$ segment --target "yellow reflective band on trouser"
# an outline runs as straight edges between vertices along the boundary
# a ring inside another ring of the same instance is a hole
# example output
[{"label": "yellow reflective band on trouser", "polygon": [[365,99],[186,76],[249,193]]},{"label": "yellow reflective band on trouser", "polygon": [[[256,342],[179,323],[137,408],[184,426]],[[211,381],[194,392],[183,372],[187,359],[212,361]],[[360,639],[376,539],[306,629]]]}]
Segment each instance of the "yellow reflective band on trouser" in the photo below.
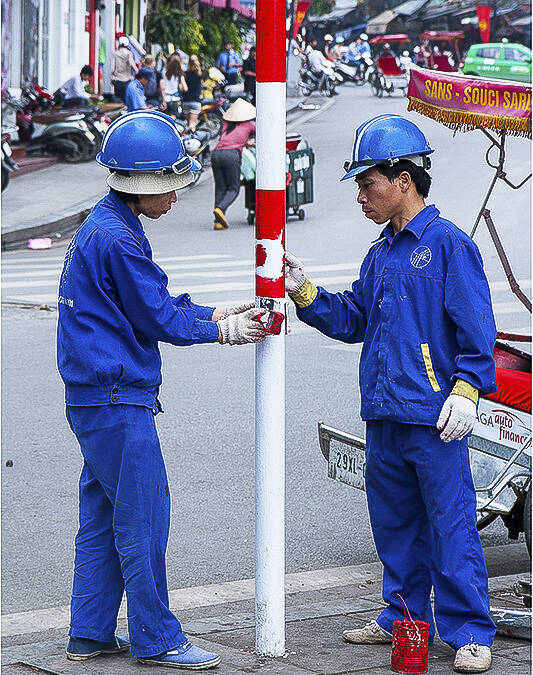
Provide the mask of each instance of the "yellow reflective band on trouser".
[{"label": "yellow reflective band on trouser", "polygon": [[479,397],[479,391],[469,383],[461,379],[457,379],[451,393],[459,395],[467,398],[477,404]]},{"label": "yellow reflective band on trouser", "polygon": [[304,283],[302,287],[297,291],[289,294],[291,298],[295,303],[299,307],[303,308],[309,306],[315,299],[318,293],[318,290],[314,284],[310,280],[306,278]]},{"label": "yellow reflective band on trouser", "polygon": [[430,354],[429,347],[428,343],[421,344],[421,349],[428,378],[432,387],[434,392],[439,392],[441,389],[436,378],[433,367]]}]

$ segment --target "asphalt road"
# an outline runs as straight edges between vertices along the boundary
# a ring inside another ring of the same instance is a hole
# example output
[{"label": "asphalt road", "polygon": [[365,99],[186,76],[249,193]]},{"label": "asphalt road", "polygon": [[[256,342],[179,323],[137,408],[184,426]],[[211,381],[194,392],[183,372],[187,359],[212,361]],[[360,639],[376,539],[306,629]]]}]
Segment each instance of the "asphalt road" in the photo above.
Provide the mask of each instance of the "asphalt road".
[{"label": "asphalt road", "polygon": [[[17,306],[10,301],[53,302],[63,247],[46,252],[22,251],[3,254],[2,395],[2,612],[14,612],[66,604],[70,591],[77,504],[77,481],[81,466],[80,452],[63,416],[63,390],[55,366],[55,312]],[[168,553],[169,587],[174,588],[254,576],[254,348],[208,345],[184,349],[163,345],[164,381],[161,396],[165,413],[157,419],[173,494],[172,527]],[[358,347],[336,343],[291,319],[287,347],[287,572],[376,561],[363,493],[331,481],[317,443],[316,424],[319,419],[362,436],[357,377]],[[316,151],[315,198],[304,221],[290,220],[287,231],[287,248],[305,260],[310,278],[333,290],[348,287],[371,241],[379,235],[379,228],[364,218],[355,202],[354,184],[339,183],[343,161],[350,157],[354,128],[370,116],[384,112],[406,112],[406,98],[374,99],[367,89],[344,88],[331,108],[295,125]],[[253,298],[254,231],[247,225],[242,200],[230,209],[232,228],[223,232],[212,231],[212,182],[207,176],[160,221],[145,223],[157,259],[168,271],[173,292],[190,291],[197,303],[220,304]],[[469,232],[492,174],[483,162],[488,140],[479,132],[457,134],[413,113],[435,148],[431,199],[450,220]],[[518,278],[530,289],[530,187],[515,192],[501,183],[489,204]],[[527,330],[531,320],[510,292],[483,225],[476,237],[485,261],[500,329]],[[520,139],[508,139],[509,177],[517,182],[530,171],[529,143]],[[482,535],[486,547],[507,542],[504,528],[495,522]],[[512,559],[520,568],[528,565],[525,549]],[[497,562],[492,574],[519,571]]]}]

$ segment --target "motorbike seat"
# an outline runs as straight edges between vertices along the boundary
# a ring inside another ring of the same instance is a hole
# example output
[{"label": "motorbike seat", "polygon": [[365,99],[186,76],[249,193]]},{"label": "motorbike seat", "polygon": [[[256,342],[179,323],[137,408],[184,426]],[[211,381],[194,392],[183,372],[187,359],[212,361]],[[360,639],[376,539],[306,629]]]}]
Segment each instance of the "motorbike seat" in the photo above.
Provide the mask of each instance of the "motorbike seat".
[{"label": "motorbike seat", "polygon": [[32,120],[36,123],[46,125],[50,124],[64,121],[66,119],[80,114],[78,110],[72,109],[67,110],[63,110],[54,112],[44,112],[33,115]]}]

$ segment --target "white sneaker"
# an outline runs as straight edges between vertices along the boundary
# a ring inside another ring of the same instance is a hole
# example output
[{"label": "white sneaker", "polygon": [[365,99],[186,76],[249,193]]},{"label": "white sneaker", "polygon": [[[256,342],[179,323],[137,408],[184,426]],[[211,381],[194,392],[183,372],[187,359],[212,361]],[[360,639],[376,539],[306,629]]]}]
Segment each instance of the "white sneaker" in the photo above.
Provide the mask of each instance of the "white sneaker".
[{"label": "white sneaker", "polygon": [[463,646],[457,650],[454,665],[454,671],[461,673],[479,673],[484,672],[490,669],[492,660],[490,647],[471,643]]},{"label": "white sneaker", "polygon": [[343,631],[342,636],[345,641],[356,644],[384,644],[392,642],[392,635],[380,627],[378,623],[374,620],[373,620],[362,628]]}]

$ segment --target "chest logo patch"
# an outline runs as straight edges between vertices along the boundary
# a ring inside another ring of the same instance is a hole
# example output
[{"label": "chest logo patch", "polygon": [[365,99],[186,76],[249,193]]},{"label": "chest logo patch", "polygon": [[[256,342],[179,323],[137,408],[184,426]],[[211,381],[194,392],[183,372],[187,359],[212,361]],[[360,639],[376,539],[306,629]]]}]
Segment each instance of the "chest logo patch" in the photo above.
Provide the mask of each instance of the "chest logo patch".
[{"label": "chest logo patch", "polygon": [[428,265],[432,258],[432,253],[430,248],[426,246],[419,246],[411,252],[410,261],[411,265],[415,268],[419,269],[424,267]]}]

